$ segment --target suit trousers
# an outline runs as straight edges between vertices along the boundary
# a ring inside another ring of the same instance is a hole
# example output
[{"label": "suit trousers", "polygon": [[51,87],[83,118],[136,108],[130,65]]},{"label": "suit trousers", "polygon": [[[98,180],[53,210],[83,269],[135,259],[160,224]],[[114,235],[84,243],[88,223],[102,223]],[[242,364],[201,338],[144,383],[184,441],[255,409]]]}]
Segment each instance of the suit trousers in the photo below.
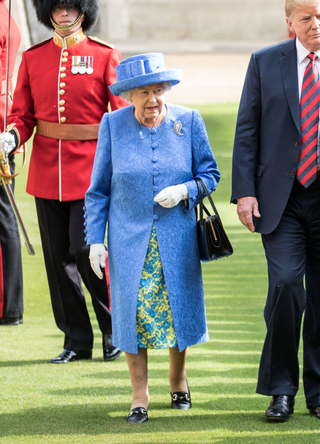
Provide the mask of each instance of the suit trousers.
[{"label": "suit trousers", "polygon": [[320,182],[319,178],[306,189],[295,179],[288,203],[278,226],[271,234],[262,234],[262,238],[268,265],[269,289],[264,314],[267,327],[267,332],[260,363],[257,392],[264,395],[277,395],[281,394],[295,396],[298,389],[299,379],[299,367],[298,354],[302,317],[304,312],[303,333],[303,379],[307,408],[312,408],[320,406]]},{"label": "suit trousers", "polygon": [[111,323],[111,316],[106,278],[103,269],[103,280],[99,279],[91,269],[89,258],[89,248],[84,241],[84,200],[65,202],[40,198],[36,198],[36,204],[38,219],[53,311],[57,326],[65,335],[64,348],[75,351],[91,349],[93,345],[93,334],[82,285],[83,281],[91,296],[93,306],[101,332],[105,334],[110,334],[112,330]]},{"label": "suit trousers", "polygon": [[[3,186],[0,186],[0,319],[21,317],[23,313],[23,280],[22,273],[21,246],[18,225],[8,198]],[[14,172],[14,158],[10,158],[10,168],[12,175]],[[14,178],[12,182],[12,191],[14,188]]]}]

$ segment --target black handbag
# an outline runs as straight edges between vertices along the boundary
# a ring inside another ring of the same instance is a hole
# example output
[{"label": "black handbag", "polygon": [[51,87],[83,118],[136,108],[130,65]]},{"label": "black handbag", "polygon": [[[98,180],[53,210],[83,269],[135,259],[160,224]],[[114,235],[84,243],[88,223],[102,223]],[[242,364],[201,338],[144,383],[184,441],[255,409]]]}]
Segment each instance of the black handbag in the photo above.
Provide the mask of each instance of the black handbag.
[{"label": "black handbag", "polygon": [[[199,195],[200,218],[197,222],[197,231],[200,259],[203,262],[214,260],[229,256],[233,254],[233,248],[229,240],[223,227],[222,222],[208,190],[206,186],[200,178],[194,178],[197,184]],[[209,201],[215,214],[211,215],[203,202],[203,198],[201,186],[206,194]],[[204,218],[203,211],[205,211],[207,217]],[[196,209],[196,218],[197,216],[197,207]]]}]

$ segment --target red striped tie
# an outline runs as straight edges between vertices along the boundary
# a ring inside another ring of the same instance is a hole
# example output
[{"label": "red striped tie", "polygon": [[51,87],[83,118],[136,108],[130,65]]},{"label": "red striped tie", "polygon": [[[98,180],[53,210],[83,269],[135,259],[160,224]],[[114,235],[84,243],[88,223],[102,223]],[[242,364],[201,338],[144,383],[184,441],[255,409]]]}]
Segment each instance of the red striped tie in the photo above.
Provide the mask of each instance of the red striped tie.
[{"label": "red striped tie", "polygon": [[301,133],[301,151],[296,175],[299,182],[306,188],[317,178],[317,151],[318,131],[319,117],[320,83],[318,70],[315,61],[317,57],[314,53],[310,53],[308,56],[310,60],[305,71],[303,81],[301,94],[300,107]]}]

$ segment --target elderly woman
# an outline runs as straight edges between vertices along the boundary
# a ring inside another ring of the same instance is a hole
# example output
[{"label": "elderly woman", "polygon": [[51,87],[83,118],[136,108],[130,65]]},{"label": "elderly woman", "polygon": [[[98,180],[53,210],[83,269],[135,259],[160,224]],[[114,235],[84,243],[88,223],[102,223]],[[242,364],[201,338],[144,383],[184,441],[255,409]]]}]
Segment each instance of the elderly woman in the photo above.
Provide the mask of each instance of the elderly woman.
[{"label": "elderly woman", "polygon": [[171,392],[171,407],[185,410],[191,408],[191,398],[186,379],[185,364],[188,346],[208,341],[202,279],[197,240],[195,208],[198,202],[198,193],[195,178],[200,177],[211,192],[215,189],[220,177],[210,146],[204,123],[198,111],[165,103],[165,91],[181,81],[182,70],[165,70],[163,54],[154,53],[140,55],[123,60],[116,68],[117,82],[109,87],[112,94],[126,98],[133,105],[104,116],[100,125],[98,142],[90,186],[86,194],[86,230],[92,268],[101,279],[101,267],[105,267],[105,249],[103,243],[108,219],[108,239],[111,301],[114,345],[125,351],[133,389],[132,405],[128,418],[128,422],[143,422],[148,419],[147,412],[149,399],[147,383],[147,349],[169,348],[170,363],[169,376]]}]

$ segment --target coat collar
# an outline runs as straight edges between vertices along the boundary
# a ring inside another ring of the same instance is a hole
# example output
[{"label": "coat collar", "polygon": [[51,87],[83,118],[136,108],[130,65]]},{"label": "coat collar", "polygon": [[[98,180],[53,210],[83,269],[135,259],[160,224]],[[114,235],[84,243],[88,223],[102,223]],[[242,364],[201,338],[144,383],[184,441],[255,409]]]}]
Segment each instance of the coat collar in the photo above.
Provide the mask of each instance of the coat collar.
[{"label": "coat collar", "polygon": [[296,40],[294,39],[287,42],[280,46],[282,54],[279,60],[284,86],[285,92],[291,113],[296,126],[300,133],[300,110],[299,101],[298,80],[297,63],[297,59]]},{"label": "coat collar", "polygon": [[81,27],[78,31],[64,38],[59,35],[56,31],[54,32],[53,41],[55,44],[61,48],[68,48],[77,44],[84,40],[86,36],[84,34],[82,30],[82,28]]}]

